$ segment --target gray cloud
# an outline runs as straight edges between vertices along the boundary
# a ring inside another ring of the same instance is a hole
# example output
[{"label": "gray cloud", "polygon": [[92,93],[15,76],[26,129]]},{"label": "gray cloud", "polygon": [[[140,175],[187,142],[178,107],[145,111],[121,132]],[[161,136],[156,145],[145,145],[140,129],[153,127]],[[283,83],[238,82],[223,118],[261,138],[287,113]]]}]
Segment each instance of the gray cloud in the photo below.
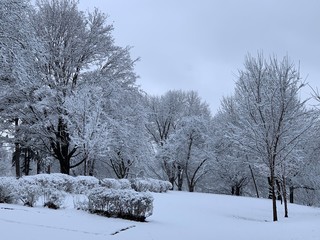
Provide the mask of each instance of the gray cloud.
[{"label": "gray cloud", "polygon": [[[114,23],[115,28],[114,35],[118,44],[122,46],[129,45],[134,46],[132,53],[134,57],[141,57],[141,61],[137,65],[136,70],[141,77],[138,82],[145,91],[151,94],[161,94],[168,90],[173,89],[197,90],[204,100],[208,102],[214,112],[218,109],[222,96],[231,94],[233,90],[237,72],[242,66],[244,58],[247,53],[254,55],[259,51],[263,51],[265,55],[276,54],[279,58],[288,55],[297,65],[300,60],[302,77],[308,76],[307,80],[314,87],[319,87],[320,68],[320,29],[318,25],[320,21],[320,1],[314,0],[306,1],[298,0],[294,1],[284,0],[280,1],[274,0],[215,0],[179,0],[175,1],[165,0],[103,0],[80,0],[81,9],[91,9],[95,6],[110,16],[109,20]],[[306,97],[310,90],[306,88],[302,97]]]}]

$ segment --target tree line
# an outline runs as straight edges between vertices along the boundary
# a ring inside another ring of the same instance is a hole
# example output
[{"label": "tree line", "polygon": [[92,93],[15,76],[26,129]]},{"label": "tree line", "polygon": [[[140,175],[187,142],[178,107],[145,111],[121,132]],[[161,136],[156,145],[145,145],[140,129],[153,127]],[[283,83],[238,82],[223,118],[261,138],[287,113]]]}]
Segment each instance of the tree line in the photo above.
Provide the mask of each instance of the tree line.
[{"label": "tree line", "polygon": [[273,203],[273,220],[277,221],[277,199],[284,200],[285,216],[288,217],[287,196],[292,203],[295,196],[299,202],[306,204],[317,204],[320,197],[318,190],[319,180],[318,160],[319,142],[317,138],[319,132],[318,111],[307,106],[307,100],[300,100],[300,91],[307,85],[302,80],[298,70],[288,57],[281,59],[274,57],[265,58],[262,53],[255,57],[248,55],[244,64],[244,69],[239,71],[233,95],[222,99],[219,111],[213,117],[207,103],[194,91],[171,90],[160,96],[149,96],[136,83],[138,76],[133,68],[139,59],[131,59],[130,46],[124,47],[117,46],[112,35],[113,28],[106,15],[97,10],[85,13],[78,9],[78,2],[73,0],[38,0],[34,6],[26,0],[17,1],[3,0],[0,9],[0,127],[1,135],[0,172],[7,175],[12,167],[8,160],[12,161],[16,177],[39,173],[59,172],[72,175],[87,175],[101,177],[127,178],[151,176],[170,181],[177,190],[199,191],[243,195],[270,197]]}]

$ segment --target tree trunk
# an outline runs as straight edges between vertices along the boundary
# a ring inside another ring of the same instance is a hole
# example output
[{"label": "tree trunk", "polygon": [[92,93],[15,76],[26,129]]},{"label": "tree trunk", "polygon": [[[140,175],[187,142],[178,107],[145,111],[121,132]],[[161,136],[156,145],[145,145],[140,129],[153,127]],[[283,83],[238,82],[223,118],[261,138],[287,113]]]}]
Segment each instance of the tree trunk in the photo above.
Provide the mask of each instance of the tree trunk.
[{"label": "tree trunk", "polygon": [[287,198],[286,185],[286,181],[284,175],[282,178],[282,189],[283,195],[284,207],[285,213],[284,217],[287,218],[288,218],[288,211]]},{"label": "tree trunk", "polygon": [[94,176],[95,164],[95,160],[91,160],[93,161],[90,161],[89,167],[89,171],[88,175],[90,176]]},{"label": "tree trunk", "polygon": [[24,155],[23,168],[23,172],[27,177],[29,174],[31,169],[30,168],[31,155],[32,153],[30,148],[28,147],[24,149]]},{"label": "tree trunk", "polygon": [[60,173],[61,173],[65,174],[70,175],[70,159],[69,161],[67,160],[62,159],[60,160],[59,158],[60,168]]},{"label": "tree trunk", "polygon": [[289,192],[290,203],[294,203],[294,188],[292,185],[289,189],[289,191],[290,193]]},{"label": "tree trunk", "polygon": [[42,161],[39,159],[37,159],[36,170],[37,174],[43,173],[42,172]]},{"label": "tree trunk", "polygon": [[275,185],[275,181],[274,170],[272,170],[271,173],[271,180],[270,178],[271,183],[271,187],[272,201],[273,217],[273,221],[278,221],[277,212],[276,200]]},{"label": "tree trunk", "polygon": [[276,192],[277,196],[277,200],[281,201],[281,205],[283,201],[281,191],[282,193],[281,186],[281,185],[278,179],[276,178],[275,178],[277,189],[277,194]]},{"label": "tree trunk", "polygon": [[189,190],[189,192],[194,192],[194,190],[195,186],[193,184],[189,184],[188,186]]},{"label": "tree trunk", "polygon": [[178,182],[177,187],[178,187],[178,191],[182,191],[183,181],[183,170],[179,165],[178,168],[178,174],[177,178]]},{"label": "tree trunk", "polygon": [[19,143],[15,143],[15,150],[13,154],[13,163],[15,167],[16,177],[19,178],[21,177],[20,160],[20,158],[21,152],[20,145]]},{"label": "tree trunk", "polygon": [[170,184],[171,182],[172,188],[169,190],[174,190],[175,178],[176,177],[170,177],[169,180]]},{"label": "tree trunk", "polygon": [[235,194],[236,196],[240,196],[241,194],[241,187],[240,186],[236,186],[235,189]]},{"label": "tree trunk", "polygon": [[257,198],[259,198],[259,194],[256,182],[253,172],[252,167],[251,169],[251,165],[249,165],[249,167],[253,181],[256,193]]},{"label": "tree trunk", "polygon": [[[15,150],[13,154],[13,158],[12,160],[15,167],[16,175],[17,178],[19,178],[21,177],[20,160],[21,150],[20,145],[18,141],[16,141],[15,144]],[[14,123],[15,121],[15,129],[16,137],[17,139],[18,132],[19,118],[15,118]]]},{"label": "tree trunk", "polygon": [[51,173],[51,166],[50,164],[47,166],[46,173],[49,174]]},{"label": "tree trunk", "polygon": [[[70,150],[70,139],[68,131],[68,126],[60,116],[57,128],[59,130],[54,134],[56,135],[56,139],[52,140],[51,145],[52,148],[54,152],[55,156],[59,161],[60,167],[60,172],[64,174],[70,174],[71,165],[70,164],[71,159],[73,155],[76,151],[76,147],[73,147],[71,151]],[[80,164],[77,164],[71,167],[77,166]]]}]

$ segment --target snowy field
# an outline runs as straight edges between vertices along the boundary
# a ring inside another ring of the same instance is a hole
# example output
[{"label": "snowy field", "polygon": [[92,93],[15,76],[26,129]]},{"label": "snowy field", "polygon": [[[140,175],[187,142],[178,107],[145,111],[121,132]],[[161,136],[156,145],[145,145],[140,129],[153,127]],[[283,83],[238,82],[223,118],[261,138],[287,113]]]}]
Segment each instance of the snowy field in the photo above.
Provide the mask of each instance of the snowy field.
[{"label": "snowy field", "polygon": [[152,194],[155,198],[154,205],[154,213],[145,223],[116,219],[107,218],[68,208],[61,210],[52,210],[38,207],[32,208],[15,205],[0,204],[0,233],[1,239],[50,240],[62,239],[74,240],[104,240],[108,239],[135,240],[211,240],[215,239],[234,240],[248,240],[252,239],[267,240],[273,239],[290,240],[311,240],[320,239],[320,209],[294,205],[289,205],[289,219],[283,219],[283,205],[278,204],[279,216],[280,221],[273,224],[271,212],[271,201],[264,199],[256,199],[207,194],[179,192],[170,192],[159,194]]}]

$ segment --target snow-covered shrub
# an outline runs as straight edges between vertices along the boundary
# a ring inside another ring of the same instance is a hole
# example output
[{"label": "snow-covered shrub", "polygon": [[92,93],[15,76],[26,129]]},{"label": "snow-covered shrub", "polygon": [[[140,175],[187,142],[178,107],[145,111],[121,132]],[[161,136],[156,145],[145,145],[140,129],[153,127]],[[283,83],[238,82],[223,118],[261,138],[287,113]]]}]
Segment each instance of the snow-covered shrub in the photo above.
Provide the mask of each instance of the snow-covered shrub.
[{"label": "snow-covered shrub", "polygon": [[129,180],[127,179],[120,179],[118,180],[120,184],[120,189],[132,189],[131,186],[131,184]]},{"label": "snow-covered shrub", "polygon": [[78,177],[74,177],[73,193],[78,194],[85,194],[92,189],[98,187],[99,185],[99,180],[96,178],[92,176],[76,176]]},{"label": "snow-covered shrub", "polygon": [[57,209],[61,208],[65,200],[67,194],[66,193],[66,192],[55,189],[49,189],[46,191],[44,207],[47,207],[53,209]]},{"label": "snow-covered shrub", "polygon": [[131,189],[131,184],[129,180],[127,179],[119,179],[105,178],[100,181],[100,185],[107,188],[114,189]]},{"label": "snow-covered shrub", "polygon": [[24,176],[24,177],[20,179],[24,179],[24,181],[29,182],[32,184],[36,184],[43,189],[43,191],[47,190],[48,189],[55,189],[60,191],[71,192],[74,180],[75,179],[71,176],[64,174],[58,173],[54,173],[52,174],[40,174],[28,176]]},{"label": "snow-covered shrub", "polygon": [[11,177],[0,177],[0,203],[12,203],[16,202],[17,198],[18,182],[15,178]]},{"label": "snow-covered shrub", "polygon": [[161,193],[162,192],[166,192],[172,188],[171,182],[159,180],[155,179],[147,178],[145,179],[130,179],[131,185],[132,188],[138,192],[144,192],[148,191],[153,192],[157,192]]},{"label": "snow-covered shrub", "polygon": [[66,194],[65,192],[70,192],[73,186],[74,178],[68,175],[57,173],[52,174],[42,174],[27,176],[22,177],[18,180],[19,186],[17,193],[18,196],[24,205],[33,206],[41,195],[44,199],[44,205],[51,208],[60,208],[65,198]]},{"label": "snow-covered shrub", "polygon": [[138,192],[144,192],[149,191],[149,190],[151,187],[148,181],[147,181],[143,179],[130,179],[132,189],[133,189]]},{"label": "snow-covered shrub", "polygon": [[99,187],[92,190],[88,196],[89,202],[89,210],[91,213],[95,213],[109,217],[118,217],[132,220],[141,221],[145,221],[146,218],[152,215],[153,207],[153,196],[149,193],[139,193],[133,190],[124,190],[108,189],[104,187]]},{"label": "snow-covered shrub", "polygon": [[171,189],[172,189],[173,186],[172,185],[169,181],[166,181],[158,180],[160,185],[160,192],[166,192]]},{"label": "snow-covered shrub", "polygon": [[72,193],[75,179],[71,176],[66,174],[56,173],[52,173],[54,174],[48,174],[51,185],[54,189],[61,191],[66,191],[64,192]]},{"label": "snow-covered shrub", "polygon": [[88,211],[89,209],[89,200],[87,196],[88,195],[80,194],[76,194],[74,195],[73,196],[73,200],[74,208],[78,209],[76,210],[81,210]]},{"label": "snow-covered shrub", "polygon": [[101,186],[104,187],[111,189],[120,189],[120,184],[118,180],[111,178],[105,178],[101,180],[100,183]]},{"label": "snow-covered shrub", "polygon": [[17,185],[19,186],[17,189],[17,195],[19,199],[23,204],[23,205],[32,207],[34,206],[36,202],[43,193],[43,192],[42,188],[38,185],[36,180],[33,178],[29,178],[23,177],[18,180],[19,184]]}]

